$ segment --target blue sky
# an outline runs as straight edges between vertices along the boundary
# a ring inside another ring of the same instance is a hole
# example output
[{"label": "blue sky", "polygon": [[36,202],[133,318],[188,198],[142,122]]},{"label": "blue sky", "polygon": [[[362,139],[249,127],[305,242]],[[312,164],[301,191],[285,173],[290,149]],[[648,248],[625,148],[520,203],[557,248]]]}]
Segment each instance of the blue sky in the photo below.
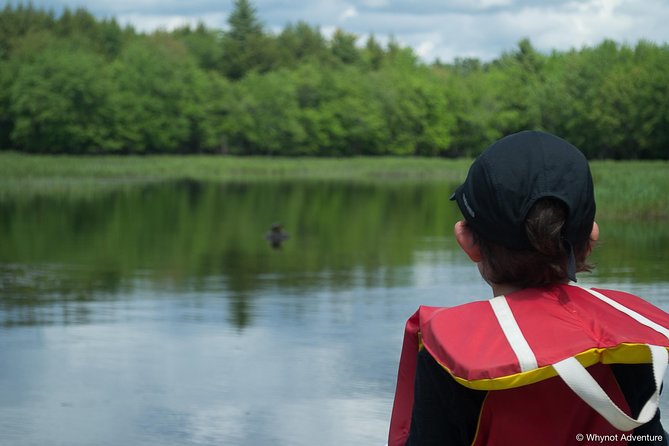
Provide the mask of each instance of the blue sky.
[{"label": "blue sky", "polygon": [[[476,57],[483,60],[490,60],[515,47],[520,38],[530,38],[535,47],[544,52],[594,45],[607,38],[623,43],[635,44],[640,38],[659,43],[669,43],[669,0],[436,0],[314,0],[308,1],[286,0],[251,0],[266,30],[278,32],[287,24],[302,21],[318,27],[328,37],[337,27],[358,34],[362,43],[370,33],[385,43],[391,35],[402,44],[412,47],[427,62],[437,59],[448,62],[457,57]],[[84,7],[99,18],[115,16],[122,24],[131,24],[140,31],[149,31],[159,28],[171,29],[180,25],[201,21],[210,27],[224,29],[234,0],[33,0],[34,6],[50,8],[58,12],[65,6],[72,8]]]}]

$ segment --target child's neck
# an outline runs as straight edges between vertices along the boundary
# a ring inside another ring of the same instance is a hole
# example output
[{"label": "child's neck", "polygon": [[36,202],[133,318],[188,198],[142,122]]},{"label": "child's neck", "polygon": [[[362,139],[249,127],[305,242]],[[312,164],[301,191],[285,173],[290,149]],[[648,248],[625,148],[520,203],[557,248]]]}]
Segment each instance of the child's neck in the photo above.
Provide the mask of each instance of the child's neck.
[{"label": "child's neck", "polygon": [[[523,289],[524,288],[516,285],[506,284],[501,284],[489,283],[492,289],[493,295],[495,297],[504,295],[505,296],[510,294],[516,291]],[[566,279],[563,283],[570,283]]]},{"label": "child's neck", "polygon": [[495,297],[503,295],[507,295],[519,290],[523,288],[514,285],[504,284],[495,284],[491,284],[493,295]]}]

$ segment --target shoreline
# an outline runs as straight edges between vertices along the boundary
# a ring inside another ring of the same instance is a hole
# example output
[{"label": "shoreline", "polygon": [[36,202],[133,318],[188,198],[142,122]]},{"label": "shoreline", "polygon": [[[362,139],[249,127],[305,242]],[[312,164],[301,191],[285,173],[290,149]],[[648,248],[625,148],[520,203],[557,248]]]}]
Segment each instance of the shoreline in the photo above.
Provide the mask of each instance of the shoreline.
[{"label": "shoreline", "polygon": [[[408,183],[434,183],[452,187],[464,180],[471,160],[466,158],[455,159],[404,157],[298,158],[276,157],[250,157],[207,155],[141,155],[119,156],[37,155],[12,152],[0,152],[0,202],[51,196],[83,197],[157,183],[180,181],[197,181],[225,183],[304,181],[321,181],[357,184],[401,185]],[[595,160],[590,162],[598,206],[598,217],[627,220],[669,220],[669,161],[627,161]]]}]

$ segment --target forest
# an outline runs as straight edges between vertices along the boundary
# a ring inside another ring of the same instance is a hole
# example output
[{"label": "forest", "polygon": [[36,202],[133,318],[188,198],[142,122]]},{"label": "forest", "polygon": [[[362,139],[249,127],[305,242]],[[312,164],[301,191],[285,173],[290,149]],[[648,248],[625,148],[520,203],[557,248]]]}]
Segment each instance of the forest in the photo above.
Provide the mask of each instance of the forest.
[{"label": "forest", "polygon": [[451,157],[476,156],[494,139],[524,129],[541,129],[560,135],[581,148],[590,159],[669,159],[669,45],[645,41],[624,44],[609,39],[593,46],[543,53],[535,49],[530,39],[520,40],[515,48],[488,62],[464,57],[447,63],[421,61],[414,51],[392,39],[383,45],[373,35],[363,40],[341,28],[328,37],[316,26],[300,21],[286,25],[280,32],[269,32],[260,21],[250,0],[235,0],[226,29],[211,29],[203,24],[147,33],[119,24],[114,18],[98,19],[84,9],[66,9],[58,14],[29,5],[5,6],[0,13],[0,150],[36,153],[101,154],[215,154],[294,156],[410,155]]}]

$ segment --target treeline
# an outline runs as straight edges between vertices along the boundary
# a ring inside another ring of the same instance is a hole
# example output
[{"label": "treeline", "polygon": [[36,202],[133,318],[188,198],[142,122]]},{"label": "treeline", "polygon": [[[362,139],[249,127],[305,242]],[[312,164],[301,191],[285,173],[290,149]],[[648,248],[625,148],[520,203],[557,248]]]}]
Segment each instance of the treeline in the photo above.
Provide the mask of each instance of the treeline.
[{"label": "treeline", "polygon": [[236,0],[225,31],[210,29],[203,25],[141,34],[129,26],[120,26],[113,18],[98,20],[84,9],[66,10],[59,15],[27,5],[7,6],[0,12],[0,148],[30,152],[79,153],[222,153],[252,155],[315,155],[319,156],[384,155],[472,156],[501,135],[529,128],[547,130],[569,139],[593,158],[669,158],[669,46],[642,41],[630,46],[607,40],[596,46],[548,54],[537,52],[527,38],[492,62],[461,58],[450,64],[421,62],[413,51],[392,40],[384,46],[373,36],[364,41],[341,29],[327,39],[318,28],[302,22],[287,25],[279,34],[265,30],[248,0]]}]

